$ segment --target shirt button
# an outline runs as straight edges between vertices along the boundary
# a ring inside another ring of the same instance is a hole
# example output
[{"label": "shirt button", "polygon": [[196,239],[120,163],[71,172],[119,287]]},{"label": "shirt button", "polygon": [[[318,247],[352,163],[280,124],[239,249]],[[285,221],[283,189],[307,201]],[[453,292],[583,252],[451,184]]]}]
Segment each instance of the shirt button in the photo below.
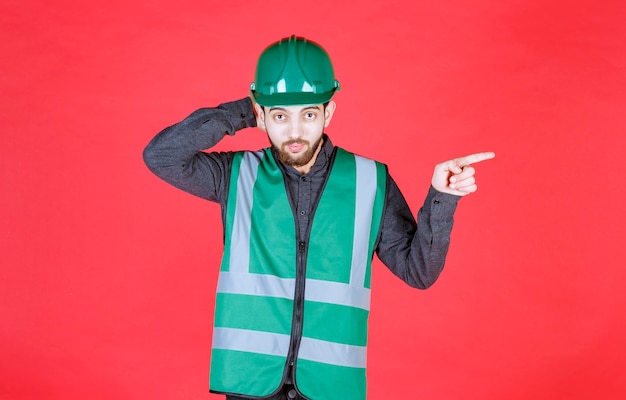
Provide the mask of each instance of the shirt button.
[{"label": "shirt button", "polygon": [[439,200],[434,200],[433,203],[435,204],[439,204]]},{"label": "shirt button", "polygon": [[306,214],[307,213],[303,210],[301,210],[300,212],[300,216],[301,214],[302,216]]},{"label": "shirt button", "polygon": [[295,389],[290,389],[292,390],[289,390],[288,394],[288,398],[291,399],[295,399],[297,394]]}]

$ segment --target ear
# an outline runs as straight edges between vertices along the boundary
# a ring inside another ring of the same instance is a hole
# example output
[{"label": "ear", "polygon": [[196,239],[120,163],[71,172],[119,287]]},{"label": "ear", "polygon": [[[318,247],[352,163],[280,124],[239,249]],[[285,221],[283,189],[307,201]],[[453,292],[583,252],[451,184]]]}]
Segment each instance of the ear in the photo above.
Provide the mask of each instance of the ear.
[{"label": "ear", "polygon": [[265,114],[263,109],[258,103],[254,102],[254,110],[257,122],[257,128],[267,133],[267,129],[265,123]]},{"label": "ear", "polygon": [[328,127],[333,116],[336,108],[336,103],[333,101],[329,101],[329,102],[326,107],[325,112],[325,119],[324,128]]}]

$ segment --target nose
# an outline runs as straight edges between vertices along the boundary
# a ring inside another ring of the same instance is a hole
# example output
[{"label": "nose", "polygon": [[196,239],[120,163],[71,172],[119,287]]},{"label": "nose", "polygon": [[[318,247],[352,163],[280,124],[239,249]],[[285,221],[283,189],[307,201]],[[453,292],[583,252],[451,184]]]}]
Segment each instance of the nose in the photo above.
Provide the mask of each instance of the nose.
[{"label": "nose", "polygon": [[289,129],[288,130],[288,135],[289,139],[297,139],[302,137],[303,135],[302,129],[303,129],[302,125],[297,121],[293,121],[290,125]]}]

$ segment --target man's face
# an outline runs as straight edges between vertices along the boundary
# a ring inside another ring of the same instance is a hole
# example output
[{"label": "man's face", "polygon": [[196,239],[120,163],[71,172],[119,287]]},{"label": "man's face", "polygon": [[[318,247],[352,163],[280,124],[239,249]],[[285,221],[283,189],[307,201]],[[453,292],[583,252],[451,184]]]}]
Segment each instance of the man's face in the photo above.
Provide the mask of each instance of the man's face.
[{"label": "man's face", "polygon": [[272,145],[279,155],[280,160],[287,165],[291,165],[301,172],[306,173],[314,163],[321,145],[321,141],[324,130],[329,124],[335,109],[335,103],[331,101],[327,105],[325,109],[323,105],[287,106],[267,107],[263,109],[257,103],[255,107],[257,112],[259,128],[266,131]]}]

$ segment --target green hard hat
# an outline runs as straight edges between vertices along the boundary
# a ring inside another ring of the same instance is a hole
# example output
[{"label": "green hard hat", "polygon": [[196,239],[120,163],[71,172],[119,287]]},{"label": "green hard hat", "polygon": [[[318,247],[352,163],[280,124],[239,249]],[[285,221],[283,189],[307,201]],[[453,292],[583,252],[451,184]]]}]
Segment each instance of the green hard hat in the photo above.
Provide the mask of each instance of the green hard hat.
[{"label": "green hard hat", "polygon": [[256,70],[255,79],[250,88],[255,101],[264,107],[315,104],[322,104],[330,100],[339,87],[339,83],[335,78],[332,63],[326,51],[318,44],[301,37],[296,37],[295,35],[272,44],[263,51],[259,58]]}]

